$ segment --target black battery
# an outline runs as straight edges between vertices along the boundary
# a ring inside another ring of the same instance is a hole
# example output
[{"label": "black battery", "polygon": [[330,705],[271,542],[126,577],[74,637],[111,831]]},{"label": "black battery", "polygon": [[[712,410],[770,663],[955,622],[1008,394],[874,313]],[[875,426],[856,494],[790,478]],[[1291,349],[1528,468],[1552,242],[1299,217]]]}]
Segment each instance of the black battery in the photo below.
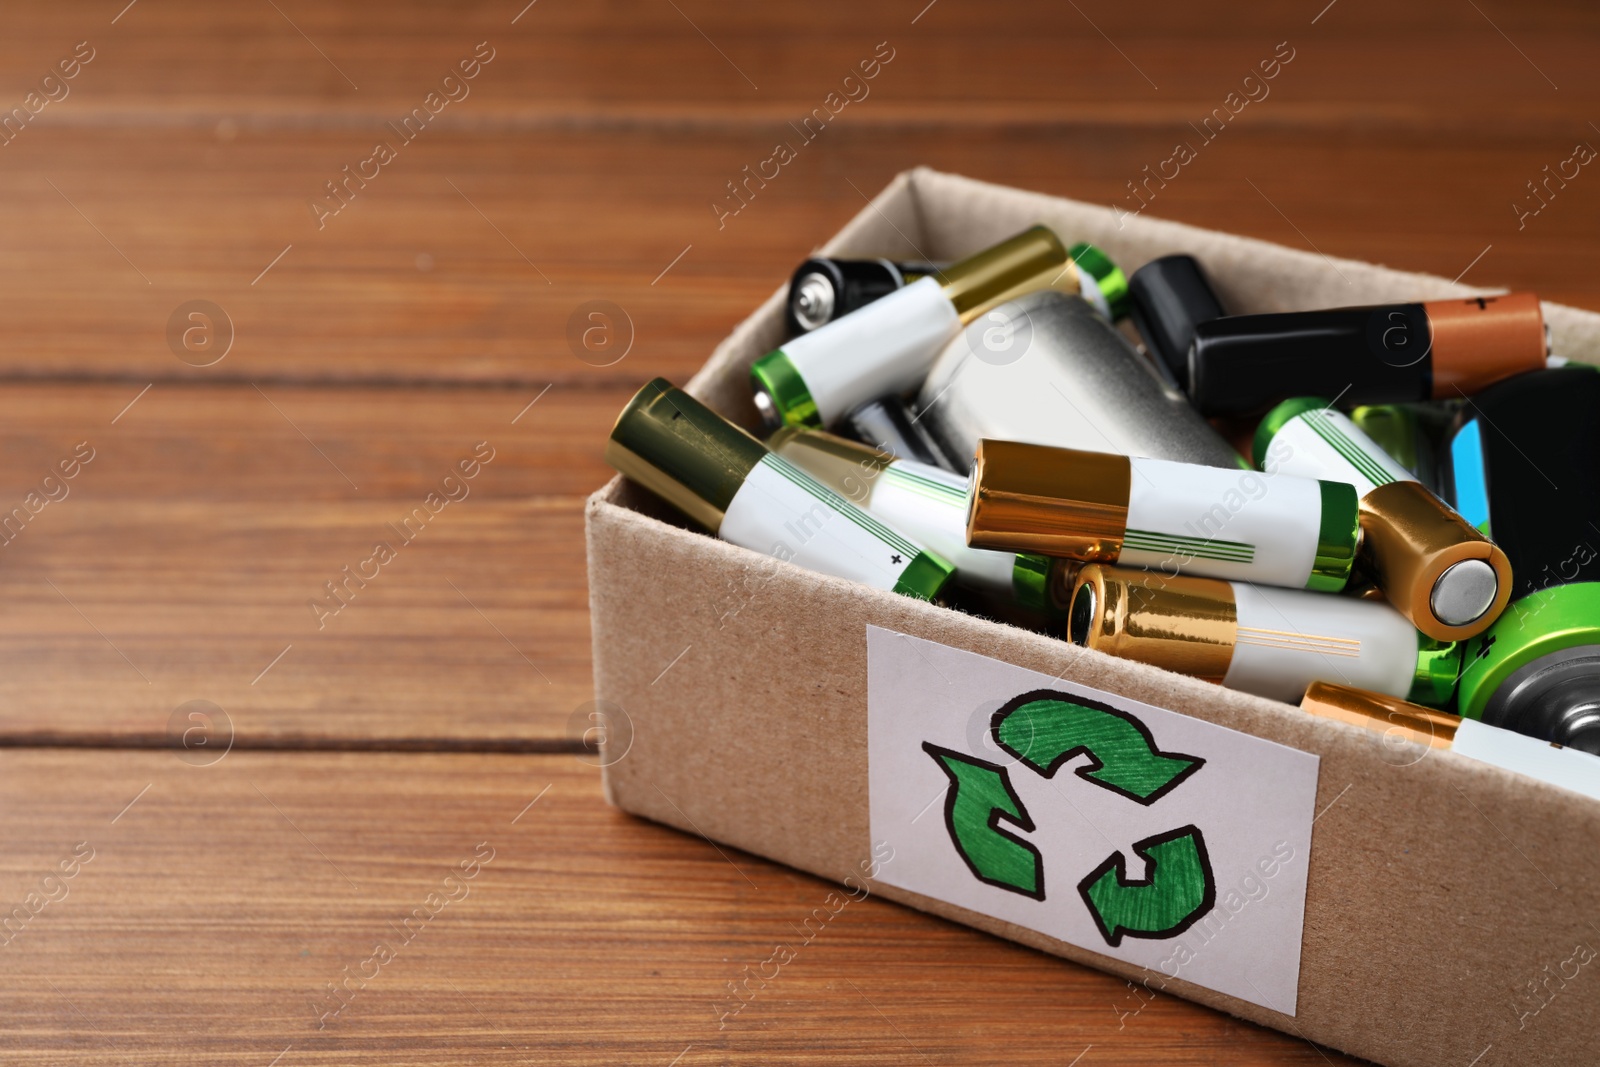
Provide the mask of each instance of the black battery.
[{"label": "black battery", "polygon": [[859,308],[938,270],[938,264],[909,262],[899,263],[884,259],[855,260],[818,257],[803,262],[792,275],[786,310],[786,324],[789,338],[811,331],[842,315]]}]

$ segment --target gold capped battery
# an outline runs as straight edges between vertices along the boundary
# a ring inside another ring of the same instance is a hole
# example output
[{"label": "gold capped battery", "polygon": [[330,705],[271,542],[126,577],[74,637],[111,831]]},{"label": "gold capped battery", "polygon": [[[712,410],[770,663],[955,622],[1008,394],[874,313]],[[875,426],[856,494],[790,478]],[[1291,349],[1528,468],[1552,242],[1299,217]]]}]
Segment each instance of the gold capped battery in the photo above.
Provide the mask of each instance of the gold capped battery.
[{"label": "gold capped battery", "polygon": [[1327,592],[1340,592],[1350,577],[1360,537],[1355,489],[1345,483],[1050,446],[984,439],[976,450],[968,517],[968,542],[976,548],[1040,553],[1077,559]]},{"label": "gold capped battery", "polygon": [[1452,696],[1460,646],[1442,646],[1421,634],[1388,604],[1326,594],[1089,563],[1079,571],[1068,618],[1068,638],[1078,645],[1289,703],[1298,702],[1311,682],[1328,680],[1430,704],[1442,704]]},{"label": "gold capped battery", "polygon": [[1319,399],[1302,397],[1286,401],[1270,411],[1257,430],[1254,453],[1263,469],[1345,481],[1354,485],[1360,497],[1361,555],[1366,569],[1392,605],[1425,634],[1440,641],[1461,641],[1487,629],[1508,603],[1513,578],[1507,554],[1406,471],[1344,415]]}]

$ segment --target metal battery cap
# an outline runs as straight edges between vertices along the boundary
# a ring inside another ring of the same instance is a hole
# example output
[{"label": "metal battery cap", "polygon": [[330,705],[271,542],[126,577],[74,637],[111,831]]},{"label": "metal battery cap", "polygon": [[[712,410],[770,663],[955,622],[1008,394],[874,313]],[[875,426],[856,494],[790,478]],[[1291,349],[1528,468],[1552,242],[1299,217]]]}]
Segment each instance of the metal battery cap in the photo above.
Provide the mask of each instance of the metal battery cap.
[{"label": "metal battery cap", "polygon": [[1435,641],[1419,635],[1418,643],[1417,664],[1408,698],[1411,702],[1433,706],[1444,706],[1454,697],[1461,666],[1461,647],[1459,643]]},{"label": "metal battery cap", "polygon": [[1262,466],[1272,440],[1280,430],[1296,417],[1307,411],[1325,409],[1331,406],[1329,401],[1316,397],[1297,397],[1285,400],[1269,411],[1258,425],[1253,438],[1252,457],[1257,467]]},{"label": "metal battery cap", "polygon": [[1058,236],[1046,226],[1036,225],[997,244],[951,265],[938,275],[943,292],[957,312],[963,324],[967,324],[994,307],[1036,289],[1054,288],[1075,294],[1080,288],[1078,269]]},{"label": "metal battery cap", "polygon": [[820,272],[813,272],[805,275],[795,283],[791,306],[796,320],[806,330],[813,330],[832,320],[837,302],[835,288],[832,280]]},{"label": "metal battery cap", "polygon": [[1386,739],[1400,739],[1434,748],[1450,748],[1460,721],[1457,716],[1383,694],[1323,681],[1314,681],[1308,686],[1299,706],[1308,713],[1383,733]]},{"label": "metal battery cap", "polygon": [[893,591],[897,593],[924,600],[932,601],[938,596],[954,575],[955,567],[933,552],[924,551],[917,554],[899,577]]},{"label": "metal battery cap", "polygon": [[1220,683],[1227,674],[1237,636],[1237,615],[1232,583],[1224,581],[1099,564],[1087,564],[1079,571],[1068,621],[1069,640],[1083,647]]},{"label": "metal battery cap", "polygon": [[1469,559],[1451,565],[1443,571],[1435,582],[1430,597],[1430,605],[1436,618],[1450,626],[1465,626],[1481,618],[1493,604],[1499,590],[1499,579],[1493,568],[1483,559]]},{"label": "metal battery cap", "polygon": [[1128,457],[1008,441],[984,439],[978,442],[971,480],[968,517],[968,543],[974,547],[1004,551],[1029,552],[1088,561],[1112,562],[1120,555],[1126,523],[1132,473]]},{"label": "metal battery cap", "polygon": [[1349,582],[1360,545],[1359,500],[1354,487],[1347,483],[1318,480],[1321,508],[1317,546],[1305,588],[1313,591],[1335,593],[1341,592]]}]

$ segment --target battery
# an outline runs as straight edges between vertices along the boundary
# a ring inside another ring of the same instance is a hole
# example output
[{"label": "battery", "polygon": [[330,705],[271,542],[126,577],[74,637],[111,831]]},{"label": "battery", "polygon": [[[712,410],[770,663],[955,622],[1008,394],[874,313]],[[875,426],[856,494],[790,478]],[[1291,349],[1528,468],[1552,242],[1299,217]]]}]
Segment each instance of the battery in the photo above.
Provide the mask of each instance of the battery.
[{"label": "battery", "polygon": [[1600,800],[1600,757],[1577,749],[1551,744],[1469,718],[1463,718],[1384,695],[1321,681],[1310,684],[1300,706],[1308,713],[1381,733],[1386,746],[1404,743],[1419,747],[1421,759],[1429,749],[1447,750]]},{"label": "battery", "polygon": [[1324,679],[1432,705],[1445,703],[1453,692],[1460,646],[1435,642],[1418,632],[1396,610],[1381,602],[1182,575],[1173,577],[1145,570],[1088,563],[1079,571],[1069,613],[1068,634],[1074,644],[1293,704],[1299,701],[1310,683]]},{"label": "battery", "polygon": [[953,570],[952,565],[888,524],[861,509],[664,379],[658,378],[643,386],[621,412],[606,445],[606,460],[622,474],[655,493],[726,541],[813,570],[922,599],[933,599],[942,591]]},{"label": "battery", "polygon": [[1474,636],[1490,626],[1510,598],[1512,570],[1504,552],[1384,452],[1347,417],[1319,399],[1302,397],[1286,401],[1270,411],[1257,430],[1253,452],[1263,470],[1350,482],[1359,493],[1362,540],[1359,559],[1391,604],[1424,633],[1439,640],[1455,641]]},{"label": "battery", "polygon": [[1308,395],[1337,396],[1345,406],[1427,400],[1473,394],[1504,378],[1545,367],[1550,349],[1539,299],[1529,292],[1458,300],[1227,317],[1198,325],[1189,357],[1189,394],[1196,407],[1206,416],[1257,416],[1285,398]]},{"label": "battery", "polygon": [[1447,493],[1466,521],[1493,537],[1509,557],[1515,578],[1510,606],[1491,627],[1466,645],[1460,693],[1461,714],[1548,741],[1600,754],[1600,371],[1574,363],[1565,368],[1540,371],[1500,384],[1474,398],[1445,450]]},{"label": "battery", "polygon": [[968,546],[966,533],[967,480],[945,470],[893,455],[820,431],[783,426],[768,439],[768,447],[848,499],[924,544],[954,565],[957,585],[1018,604],[1048,617],[1063,615],[1076,565],[1066,560]]},{"label": "battery", "polygon": [[[1076,293],[1085,290],[1084,277],[1059,238],[1045,226],[1035,226],[992,247],[904,287],[794,339],[757,360],[750,369],[756,407],[769,427],[787,425],[831,426],[860,403],[916,389],[943,345],[960,334],[963,326],[1011,298],[1041,287],[1057,286]],[[1098,287],[1091,282],[1087,288],[1098,296]]]},{"label": "battery", "polygon": [[791,277],[786,308],[787,335],[793,337],[808,332],[924,277],[937,274],[942,265],[928,263],[896,262],[886,259],[843,259],[814,256],[800,265]]},{"label": "battery", "polygon": [[1147,348],[1179,388],[1187,389],[1189,354],[1198,325],[1223,317],[1225,312],[1198,261],[1185,253],[1156,258],[1135,271],[1128,283],[1133,321]]},{"label": "battery", "polygon": [[970,468],[979,439],[1007,440],[1171,460],[1237,469],[1246,466],[1242,458],[1197,414],[1180,393],[1163,384],[1151,364],[1085,300],[1057,292],[1035,292],[995,308],[990,314],[1005,321],[1004,330],[989,323],[975,323],[943,349],[930,372],[916,402],[922,421],[962,472]]},{"label": "battery", "polygon": [[977,448],[967,515],[967,540],[975,548],[1026,552],[1104,563],[1326,592],[1341,591],[1350,578],[1359,539],[1358,499],[1349,483],[1217,468],[1170,461],[984,439]]},{"label": "battery", "polygon": [[843,420],[841,429],[856,440],[898,457],[946,469],[954,468],[938,443],[901,398],[896,396],[872,401],[853,410]]}]

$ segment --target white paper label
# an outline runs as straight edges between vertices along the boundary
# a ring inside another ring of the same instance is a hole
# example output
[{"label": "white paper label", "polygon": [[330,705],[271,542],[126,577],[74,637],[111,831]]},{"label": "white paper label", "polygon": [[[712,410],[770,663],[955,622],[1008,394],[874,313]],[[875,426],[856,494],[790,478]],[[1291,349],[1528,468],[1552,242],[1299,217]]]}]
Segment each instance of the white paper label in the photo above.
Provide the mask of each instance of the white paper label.
[{"label": "white paper label", "polygon": [[870,810],[872,843],[894,850],[877,877],[890,884],[1034,930],[1084,949],[1150,969],[1152,989],[1174,977],[1293,1016],[1296,1011],[1306,886],[1319,757],[1243,733],[944,645],[870,626],[867,630]]}]

